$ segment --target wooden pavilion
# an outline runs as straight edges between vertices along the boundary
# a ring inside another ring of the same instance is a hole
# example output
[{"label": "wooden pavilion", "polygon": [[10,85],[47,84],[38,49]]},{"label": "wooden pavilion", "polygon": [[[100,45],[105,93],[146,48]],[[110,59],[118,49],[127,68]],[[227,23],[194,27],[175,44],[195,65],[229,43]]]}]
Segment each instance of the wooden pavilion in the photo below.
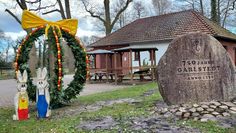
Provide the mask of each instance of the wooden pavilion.
[{"label": "wooden pavilion", "polygon": [[[138,75],[140,80],[144,80],[144,76],[148,76],[153,80],[155,79],[155,75],[154,77],[156,65],[155,55],[157,48],[155,47],[139,47],[130,46],[126,47],[114,49],[112,51],[101,49],[96,50],[88,52],[89,57],[90,61],[90,81],[92,77],[94,77],[96,81],[98,75],[100,81],[104,77],[106,77],[107,82],[108,82],[110,78],[112,82],[113,80],[113,76],[115,76],[114,80],[116,84],[119,82],[121,82],[124,77],[128,77],[129,80],[130,78],[130,82],[133,83],[134,77],[136,75]],[[140,54],[143,51],[149,51],[150,55],[150,60],[151,64],[147,66],[143,66],[141,65]],[[138,60],[138,66],[133,66],[133,62],[134,60]]]}]

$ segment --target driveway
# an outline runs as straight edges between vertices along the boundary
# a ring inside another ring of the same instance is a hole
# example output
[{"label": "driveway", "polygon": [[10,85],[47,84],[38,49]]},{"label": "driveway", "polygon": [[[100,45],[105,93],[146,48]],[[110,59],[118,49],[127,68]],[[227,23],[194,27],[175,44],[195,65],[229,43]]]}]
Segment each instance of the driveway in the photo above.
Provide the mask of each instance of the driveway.
[{"label": "driveway", "polygon": [[[16,85],[16,80],[12,79],[8,80],[0,80],[0,107],[14,106],[13,105],[13,100],[15,95],[17,91]],[[102,84],[86,84],[85,87],[80,94],[81,95],[88,95],[96,93],[98,93],[102,92],[115,90],[127,87],[128,86],[121,86],[109,84],[105,84],[101,83]],[[66,85],[73,79],[73,75],[65,75],[63,80],[64,80],[65,85]]]}]

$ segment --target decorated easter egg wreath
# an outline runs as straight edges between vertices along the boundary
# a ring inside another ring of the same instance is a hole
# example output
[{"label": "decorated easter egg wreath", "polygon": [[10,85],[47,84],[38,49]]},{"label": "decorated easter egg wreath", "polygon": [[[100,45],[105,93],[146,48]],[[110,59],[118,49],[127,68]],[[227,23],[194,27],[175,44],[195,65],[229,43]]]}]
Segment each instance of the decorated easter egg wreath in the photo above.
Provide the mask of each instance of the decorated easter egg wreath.
[{"label": "decorated easter egg wreath", "polygon": [[[50,22],[43,19],[28,11],[24,11],[22,18],[22,27],[25,29],[30,28],[34,28],[31,33],[27,35],[18,48],[17,54],[15,58],[15,69],[16,73],[19,69],[22,73],[26,69],[28,73],[27,90],[30,100],[35,101],[35,96],[36,86],[32,82],[31,73],[27,63],[29,59],[29,53],[34,43],[40,36],[45,35],[47,36],[47,41],[53,50],[54,56],[57,60],[55,61],[54,70],[55,76],[49,78],[50,89],[51,107],[54,108],[60,107],[64,103],[66,103],[77,96],[82,90],[85,83],[88,72],[88,59],[84,48],[79,40],[75,38],[75,34],[77,29],[77,20],[73,19],[69,19],[56,22]],[[63,88],[63,64],[63,52],[60,40],[60,38],[64,38],[68,45],[71,49],[75,60],[74,64],[75,66],[75,70],[74,79],[69,83],[67,88]]]}]

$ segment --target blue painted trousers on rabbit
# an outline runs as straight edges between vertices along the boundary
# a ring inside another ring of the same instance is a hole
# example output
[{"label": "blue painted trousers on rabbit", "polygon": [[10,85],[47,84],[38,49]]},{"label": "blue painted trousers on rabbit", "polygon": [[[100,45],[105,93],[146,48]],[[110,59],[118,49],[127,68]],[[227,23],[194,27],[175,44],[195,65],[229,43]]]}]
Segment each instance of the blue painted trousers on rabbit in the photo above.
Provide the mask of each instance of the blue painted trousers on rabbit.
[{"label": "blue painted trousers on rabbit", "polygon": [[48,103],[47,103],[45,95],[38,95],[38,100],[37,104],[38,116],[40,118],[45,118],[47,113],[48,105]]}]

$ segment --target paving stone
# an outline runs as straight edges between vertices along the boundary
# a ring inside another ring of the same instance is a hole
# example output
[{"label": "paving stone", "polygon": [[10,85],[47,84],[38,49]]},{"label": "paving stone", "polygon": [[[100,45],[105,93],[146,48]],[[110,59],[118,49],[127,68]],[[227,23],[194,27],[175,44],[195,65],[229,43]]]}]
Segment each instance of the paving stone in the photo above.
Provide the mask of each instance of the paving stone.
[{"label": "paving stone", "polygon": [[187,112],[185,107],[181,107],[180,106],[179,111],[185,113],[183,112]]},{"label": "paving stone", "polygon": [[198,112],[205,110],[201,107],[199,107],[195,110],[200,111]]},{"label": "paving stone", "polygon": [[190,113],[186,112],[188,113],[184,113],[183,117],[185,118],[189,118],[190,117]]},{"label": "paving stone", "polygon": [[209,108],[205,110],[208,110],[206,111],[212,112],[215,110],[211,108]]},{"label": "paving stone", "polygon": [[196,108],[193,108],[189,109],[189,111],[193,113],[196,112]]},{"label": "paving stone", "polygon": [[207,122],[208,120],[208,118],[201,118],[200,121],[203,122]]},{"label": "paving stone", "polygon": [[200,106],[203,108],[206,109],[210,108],[209,107],[209,106],[204,104]]},{"label": "paving stone", "polygon": [[231,107],[230,110],[235,111],[236,111],[236,107]]},{"label": "paving stone", "polygon": [[215,117],[211,114],[205,114],[201,117],[204,118],[210,118]]},{"label": "paving stone", "polygon": [[235,107],[236,105],[234,103],[230,102],[220,102],[223,104],[230,107]]},{"label": "paving stone", "polygon": [[195,108],[200,106],[197,104],[193,104],[193,108],[194,106]]},{"label": "paving stone", "polygon": [[217,112],[212,112],[211,114],[216,116],[220,114]]},{"label": "paving stone", "polygon": [[230,116],[230,114],[226,112],[225,112],[221,114],[225,117]]},{"label": "paving stone", "polygon": [[230,110],[229,111],[230,114],[234,114],[235,116],[236,112],[236,111]]},{"label": "paving stone", "polygon": [[224,109],[228,109],[228,106],[222,105],[220,106],[219,107],[219,108]]},{"label": "paving stone", "polygon": [[179,117],[182,116],[183,112],[179,112],[179,111],[174,114]]},{"label": "paving stone", "polygon": [[161,111],[162,114],[164,114],[169,110],[166,108],[162,108]]},{"label": "paving stone", "polygon": [[196,117],[200,115],[200,114],[196,112],[191,114],[193,115],[191,116]]},{"label": "paving stone", "polygon": [[220,106],[222,104],[219,102],[215,101],[211,101],[210,104],[212,104],[216,106]]},{"label": "paving stone", "polygon": [[200,112],[203,114],[209,114],[211,112],[205,111]]},{"label": "paving stone", "polygon": [[209,107],[214,109],[218,107],[214,105],[210,105]]}]

